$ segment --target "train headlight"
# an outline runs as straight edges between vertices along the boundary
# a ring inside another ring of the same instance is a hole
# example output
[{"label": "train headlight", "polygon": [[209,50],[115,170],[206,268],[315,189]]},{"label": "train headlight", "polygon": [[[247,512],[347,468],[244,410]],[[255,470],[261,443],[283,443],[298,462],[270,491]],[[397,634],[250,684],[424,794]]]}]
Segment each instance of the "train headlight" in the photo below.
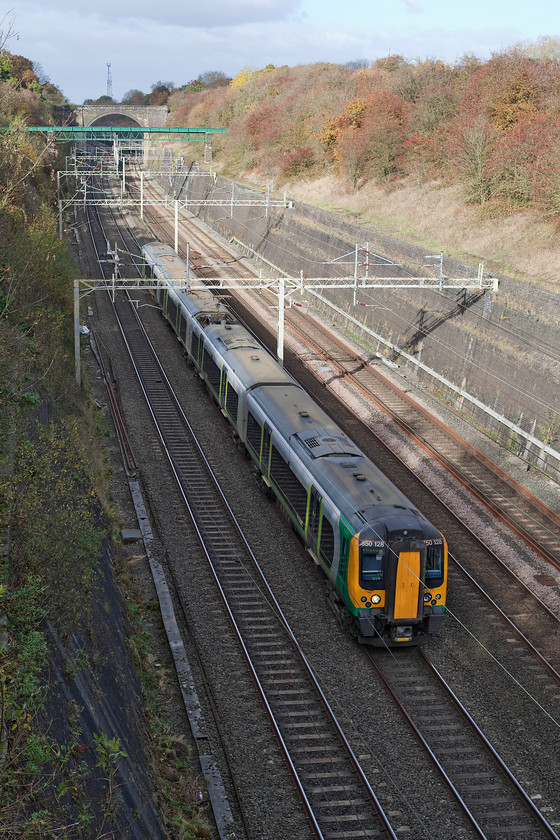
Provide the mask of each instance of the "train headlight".
[{"label": "train headlight", "polygon": [[424,602],[427,603],[432,599],[432,594],[426,591],[424,593]]},{"label": "train headlight", "polygon": [[440,600],[441,599],[441,595],[439,592],[436,596],[436,600]]},{"label": "train headlight", "polygon": [[371,601],[372,604],[379,604],[381,600],[381,599],[380,595],[376,594],[372,596]]}]

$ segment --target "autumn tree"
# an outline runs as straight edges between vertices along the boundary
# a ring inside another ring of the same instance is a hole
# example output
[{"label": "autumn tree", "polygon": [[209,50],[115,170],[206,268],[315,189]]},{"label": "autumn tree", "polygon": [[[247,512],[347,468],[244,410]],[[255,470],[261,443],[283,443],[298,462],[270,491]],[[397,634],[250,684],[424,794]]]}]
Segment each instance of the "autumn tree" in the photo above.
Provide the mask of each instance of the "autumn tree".
[{"label": "autumn tree", "polygon": [[445,180],[461,185],[465,201],[481,204],[494,202],[496,211],[535,206],[550,215],[560,212],[560,144],[557,127],[560,110],[560,51],[554,39],[543,40],[532,47],[523,45],[494,54],[488,62],[467,54],[451,65],[433,58],[414,62],[394,54],[370,62],[359,60],[348,65],[321,63],[291,67],[244,68],[226,86],[221,75],[202,74],[181,90],[173,89],[168,98],[173,124],[195,124],[229,128],[228,134],[216,139],[215,152],[230,175],[251,171],[282,178],[307,176],[310,172],[332,171],[355,189],[370,181],[381,182],[407,176]]},{"label": "autumn tree", "polygon": [[467,202],[482,204],[489,199],[492,191],[491,181],[487,167],[496,141],[496,132],[482,114],[466,112],[461,119],[451,126],[447,146],[450,171],[455,174],[463,186],[464,197]]},{"label": "autumn tree", "polygon": [[84,105],[112,105],[117,104],[116,100],[111,96],[106,95],[102,95],[96,99],[89,98],[84,100]]},{"label": "autumn tree", "polygon": [[547,120],[545,114],[529,108],[524,114],[518,114],[514,123],[502,131],[495,144],[487,165],[487,170],[491,185],[493,196],[514,205],[526,206],[530,204],[533,197],[536,166],[546,146]]},{"label": "autumn tree", "polygon": [[343,134],[349,130],[355,130],[359,129],[362,123],[362,119],[366,106],[365,100],[356,98],[346,104],[341,114],[337,116],[329,118],[323,122],[318,138],[327,155],[334,157],[337,146]]},{"label": "autumn tree", "polygon": [[397,160],[402,151],[402,145],[405,139],[404,128],[405,105],[401,98],[388,92],[373,93],[366,99],[355,99],[348,103],[340,115],[324,122],[319,139],[327,155],[331,156],[341,174],[348,179],[353,189],[357,189],[361,180],[382,181],[397,172]]},{"label": "autumn tree", "polygon": [[141,106],[145,104],[146,99],[146,95],[141,91],[137,89],[129,89],[123,96],[120,103],[133,106]]},{"label": "autumn tree", "polygon": [[227,76],[223,71],[207,71],[201,73],[196,81],[202,85],[203,89],[222,87],[227,86],[232,81],[231,77]]},{"label": "autumn tree", "polygon": [[538,149],[532,166],[531,199],[532,204],[548,218],[560,219],[560,127],[556,114],[552,113],[540,123],[539,130]]},{"label": "autumn tree", "polygon": [[165,81],[159,81],[151,86],[151,92],[146,97],[145,104],[149,106],[160,106],[166,104],[175,86],[173,82]]}]

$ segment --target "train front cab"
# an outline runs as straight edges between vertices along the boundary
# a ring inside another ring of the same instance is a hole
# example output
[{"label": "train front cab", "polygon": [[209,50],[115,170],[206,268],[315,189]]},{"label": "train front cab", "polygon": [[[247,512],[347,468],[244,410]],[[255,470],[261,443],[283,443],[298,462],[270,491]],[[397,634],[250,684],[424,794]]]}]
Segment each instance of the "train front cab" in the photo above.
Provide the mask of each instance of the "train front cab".
[{"label": "train front cab", "polygon": [[447,545],[441,535],[426,540],[417,534],[402,538],[383,540],[369,528],[353,537],[350,543],[347,572],[347,593],[355,619],[359,643],[377,646],[405,646],[418,643],[424,635],[437,633],[440,629],[445,611],[447,571]]}]

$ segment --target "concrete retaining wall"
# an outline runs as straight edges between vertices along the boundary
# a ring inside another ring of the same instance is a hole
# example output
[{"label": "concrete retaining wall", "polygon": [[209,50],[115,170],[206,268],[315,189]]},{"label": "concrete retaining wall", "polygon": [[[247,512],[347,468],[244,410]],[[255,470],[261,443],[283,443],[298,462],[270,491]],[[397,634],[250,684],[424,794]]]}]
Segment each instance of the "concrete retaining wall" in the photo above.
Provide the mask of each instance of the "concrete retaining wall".
[{"label": "concrete retaining wall", "polygon": [[[358,296],[362,306],[354,306],[354,292],[345,290],[328,293],[335,304],[486,405],[554,449],[560,449],[560,295],[536,286],[500,275],[498,292],[410,290],[366,290]],[[291,209],[246,206],[197,206],[195,202],[208,197],[231,199],[232,183],[221,178],[186,178],[184,172],[161,183],[169,194],[194,201],[190,210],[227,238],[235,237],[264,258],[297,277],[303,270],[305,277],[353,275],[354,265],[341,265],[343,254],[352,263],[356,243],[402,266],[396,269],[370,268],[369,273],[388,276],[438,274],[438,268],[425,269],[425,250],[354,225],[339,215],[296,202]],[[479,410],[433,380],[431,384],[448,401],[465,411],[509,448],[543,465],[543,453]],[[478,267],[444,259],[444,273],[451,277],[476,277]],[[556,476],[560,476],[559,464],[554,457],[544,456],[544,467]],[[264,196],[235,185],[235,199]],[[331,315],[333,322],[344,320],[338,315]],[[411,364],[399,356],[399,365]],[[427,384],[430,376],[420,371]],[[382,345],[372,349],[385,352]],[[371,346],[371,337],[363,337]]]}]

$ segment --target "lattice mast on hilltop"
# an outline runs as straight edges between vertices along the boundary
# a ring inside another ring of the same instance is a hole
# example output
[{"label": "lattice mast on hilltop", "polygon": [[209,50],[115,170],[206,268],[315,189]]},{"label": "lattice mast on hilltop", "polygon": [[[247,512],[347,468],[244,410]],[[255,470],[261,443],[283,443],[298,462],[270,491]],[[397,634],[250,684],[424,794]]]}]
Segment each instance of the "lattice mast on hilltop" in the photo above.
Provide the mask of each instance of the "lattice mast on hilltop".
[{"label": "lattice mast on hilltop", "polygon": [[112,92],[112,84],[111,67],[111,63],[107,63],[107,97],[113,98],[112,97],[113,93]]}]

